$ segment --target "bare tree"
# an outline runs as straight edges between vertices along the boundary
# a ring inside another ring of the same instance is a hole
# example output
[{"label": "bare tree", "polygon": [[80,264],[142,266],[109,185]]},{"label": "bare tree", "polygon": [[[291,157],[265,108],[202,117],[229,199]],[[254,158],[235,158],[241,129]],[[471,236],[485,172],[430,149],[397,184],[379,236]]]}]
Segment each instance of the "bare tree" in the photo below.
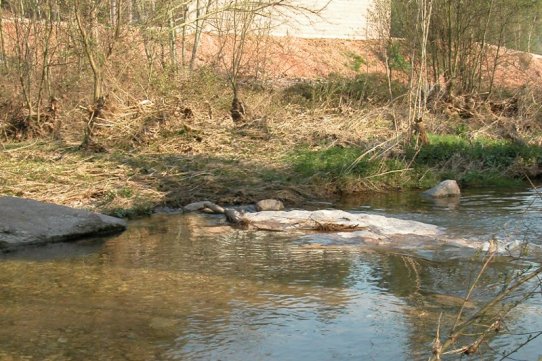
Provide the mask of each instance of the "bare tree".
[{"label": "bare tree", "polygon": [[241,100],[239,84],[240,78],[247,69],[250,53],[258,53],[258,48],[265,45],[265,39],[269,37],[270,30],[272,26],[272,20],[282,15],[284,10],[295,12],[308,12],[316,14],[322,9],[312,9],[299,6],[293,0],[228,0],[225,6],[210,14],[217,14],[212,25],[220,41],[220,48],[216,58],[221,60],[223,68],[226,73],[233,95],[231,110],[231,114],[234,121],[238,121],[244,119],[246,109],[244,104]]},{"label": "bare tree", "polygon": [[408,97],[409,101],[409,106],[408,127],[409,133],[413,132],[416,136],[416,147],[428,142],[422,122],[427,108],[427,95],[429,91],[427,62],[428,40],[430,34],[430,30],[433,8],[433,0],[417,0],[417,6],[415,36],[411,40],[413,44],[411,47],[411,71]]},{"label": "bare tree", "polygon": [[378,45],[376,51],[383,61],[386,71],[386,76],[388,84],[388,89],[390,101],[393,99],[392,82],[392,67],[390,59],[390,51],[393,45],[393,40],[391,36],[391,0],[376,0],[368,12],[368,22],[372,31],[371,32],[376,36]]},{"label": "bare tree", "polygon": [[[504,48],[513,46],[529,48],[529,34],[540,25],[534,23],[528,27],[522,26],[526,21],[539,19],[542,3],[524,0],[513,1],[499,0],[476,0],[467,2],[459,0],[434,0],[428,33],[427,52],[428,70],[433,83],[443,82],[448,84],[448,91],[467,94],[487,92],[491,93],[497,68],[502,58]],[[396,35],[403,37],[411,53],[419,57],[422,47],[419,35],[419,16],[420,4],[416,1],[402,2],[392,2],[393,13],[392,28]],[[524,39],[524,46],[516,39]]]},{"label": "bare tree", "polygon": [[105,32],[105,40],[100,39],[100,30],[104,31],[109,27],[101,26],[99,16],[100,11],[106,10],[108,4],[103,2],[103,0],[91,0],[86,3],[82,3],[81,0],[75,0],[73,10],[77,32],[81,46],[92,71],[93,77],[93,106],[89,111],[89,119],[85,129],[82,147],[87,147],[93,143],[92,137],[95,120],[100,116],[105,105],[104,88],[104,72],[109,60],[112,55],[120,37],[121,29],[123,23],[121,13],[121,5],[120,0],[115,0],[114,4],[116,13],[114,19],[111,17],[112,26],[110,32]]},{"label": "bare tree", "polygon": [[203,0],[196,0],[196,10],[194,24],[195,27],[193,44],[189,66],[189,70],[194,70],[195,62],[201,39],[201,36],[205,28],[207,19],[210,14],[214,4],[216,2],[212,0],[206,0],[204,5],[202,4]]},{"label": "bare tree", "polygon": [[[24,106],[26,110],[25,118],[27,129],[40,124],[42,113],[42,104],[44,96],[51,94],[50,79],[51,54],[53,50],[52,40],[54,29],[53,13],[55,4],[53,0],[46,0],[42,3],[22,0],[21,1],[7,4],[9,11],[14,15],[11,21],[13,41],[9,45],[9,51],[4,40],[3,20],[0,13],[0,24],[1,56],[5,72],[11,71],[9,64],[13,64],[13,70],[18,81]],[[13,55],[8,63],[8,52]],[[0,4],[0,9],[3,9],[3,4]]]}]

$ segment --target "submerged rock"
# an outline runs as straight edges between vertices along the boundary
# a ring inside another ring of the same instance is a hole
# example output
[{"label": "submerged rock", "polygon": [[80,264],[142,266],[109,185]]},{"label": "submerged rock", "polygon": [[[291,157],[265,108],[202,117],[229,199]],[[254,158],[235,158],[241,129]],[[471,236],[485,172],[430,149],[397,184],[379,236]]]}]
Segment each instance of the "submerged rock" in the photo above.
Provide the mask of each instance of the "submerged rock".
[{"label": "submerged rock", "polygon": [[208,201],[200,201],[202,202],[197,202],[189,204],[183,207],[184,212],[194,212],[198,211],[206,213],[217,214],[224,214],[225,210],[223,207],[219,206],[212,202]]},{"label": "submerged rock", "polygon": [[459,196],[461,192],[459,186],[455,180],[445,180],[434,187],[422,193],[428,196],[437,198],[442,197],[446,197]]},{"label": "submerged rock", "polygon": [[83,210],[16,197],[0,197],[0,250],[10,250],[20,246],[42,244],[75,240],[85,237],[109,234],[120,232],[126,229],[126,222],[121,219]]}]

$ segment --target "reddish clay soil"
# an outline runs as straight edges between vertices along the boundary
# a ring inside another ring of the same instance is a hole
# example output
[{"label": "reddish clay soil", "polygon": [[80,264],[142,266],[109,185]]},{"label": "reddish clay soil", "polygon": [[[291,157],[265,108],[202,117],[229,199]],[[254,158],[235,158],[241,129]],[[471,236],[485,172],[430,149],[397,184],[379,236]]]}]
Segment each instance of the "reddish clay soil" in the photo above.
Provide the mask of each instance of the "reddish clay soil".
[{"label": "reddish clay soil", "polygon": [[[378,56],[379,50],[379,42],[374,40],[369,41],[336,39],[303,39],[291,37],[274,37],[262,41],[257,45],[249,44],[245,62],[248,76],[266,77],[272,79],[313,79],[325,77],[333,73],[337,73],[345,75],[354,75],[358,72],[364,73],[385,72],[384,64]],[[524,85],[542,85],[542,56],[506,49],[499,49],[500,58],[496,73],[496,83],[502,86],[515,88]],[[220,41],[215,37],[206,34],[202,39],[200,54],[198,58],[199,64],[213,64],[220,67],[228,66],[224,61],[225,57],[220,55]],[[361,66],[356,70],[354,65],[356,58],[363,60]],[[493,67],[492,61],[485,65],[489,72]]]}]

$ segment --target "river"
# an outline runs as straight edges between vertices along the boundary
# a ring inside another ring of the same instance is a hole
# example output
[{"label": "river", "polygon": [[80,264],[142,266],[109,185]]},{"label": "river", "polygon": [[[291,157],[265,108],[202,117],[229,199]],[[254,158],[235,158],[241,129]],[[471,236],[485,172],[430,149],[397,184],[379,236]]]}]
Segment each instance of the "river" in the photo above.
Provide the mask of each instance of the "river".
[{"label": "river", "polygon": [[[470,284],[480,269],[483,252],[443,246],[387,249],[359,247],[307,246],[296,236],[273,232],[249,231],[230,228],[220,217],[194,214],[154,216],[129,222],[129,230],[117,237],[29,248],[0,256],[0,360],[346,360],[428,360],[440,313],[449,318],[455,315]],[[533,189],[516,191],[479,190],[465,193],[458,202],[433,202],[414,193],[380,194],[342,200],[333,205],[311,204],[313,208],[330,207],[381,214],[439,225],[450,235],[468,239],[496,238],[542,245],[542,199]],[[475,359],[496,360],[542,329],[542,297],[539,293],[514,309],[506,320],[505,331],[484,343]],[[472,312],[499,290],[506,276],[540,262],[537,252],[526,254],[522,261],[499,256],[484,274],[465,312]],[[542,355],[542,336],[528,343],[510,357],[521,360],[538,360]],[[447,331],[443,324],[443,338]]]}]

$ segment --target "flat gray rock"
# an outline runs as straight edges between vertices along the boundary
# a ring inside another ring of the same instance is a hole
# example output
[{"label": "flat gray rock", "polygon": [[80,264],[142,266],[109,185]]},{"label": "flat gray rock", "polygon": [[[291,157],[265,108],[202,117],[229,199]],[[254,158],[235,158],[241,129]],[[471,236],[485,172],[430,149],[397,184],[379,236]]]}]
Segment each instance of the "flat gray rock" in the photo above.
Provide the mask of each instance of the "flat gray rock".
[{"label": "flat gray rock", "polygon": [[249,213],[242,215],[242,220],[254,228],[264,230],[277,231],[308,230],[333,232],[343,230],[370,232],[372,234],[378,234],[383,236],[406,235],[415,235],[433,237],[440,235],[441,231],[437,226],[414,221],[404,220],[377,215],[362,213],[351,213],[339,210],[320,210],[316,211],[296,210],[290,211],[269,211],[254,213]]},{"label": "flat gray rock", "polygon": [[20,246],[43,244],[76,240],[84,237],[110,234],[120,232],[126,229],[126,222],[121,219],[87,211],[16,197],[0,197],[0,249],[5,251],[14,249]]},{"label": "flat gray rock", "polygon": [[432,247],[438,244],[480,249],[486,243],[471,240],[450,238],[446,236],[444,230],[434,225],[420,222],[364,213],[352,213],[339,210],[320,210],[314,211],[298,210],[290,211],[267,211],[255,213],[247,213],[240,216],[241,222],[259,230],[290,232],[300,232],[304,235],[299,239],[307,244],[326,246],[362,245],[405,248],[410,249]]}]

